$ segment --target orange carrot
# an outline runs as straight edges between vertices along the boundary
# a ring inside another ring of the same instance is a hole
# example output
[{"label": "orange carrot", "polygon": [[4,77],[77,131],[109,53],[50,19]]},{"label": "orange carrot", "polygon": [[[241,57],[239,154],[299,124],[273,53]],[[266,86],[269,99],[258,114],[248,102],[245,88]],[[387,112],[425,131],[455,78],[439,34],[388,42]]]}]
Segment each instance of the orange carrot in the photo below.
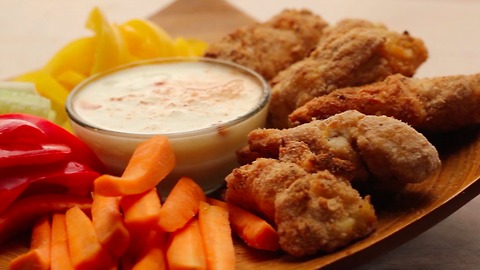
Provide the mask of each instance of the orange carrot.
[{"label": "orange carrot", "polygon": [[170,234],[170,239],[166,254],[169,269],[206,269],[206,259],[202,239],[198,222],[198,219],[195,217],[188,222],[184,227]]},{"label": "orange carrot", "polygon": [[161,229],[167,232],[172,232],[182,227],[192,218],[197,214],[199,207],[199,201],[206,201],[205,195],[201,187],[191,179],[187,177],[180,178],[171,191],[160,210],[158,220],[158,224]]},{"label": "orange carrot", "polygon": [[129,233],[124,223],[122,214],[120,211],[120,197],[110,197],[94,194],[94,198],[91,209],[93,226],[94,226],[97,237],[102,245],[108,250],[113,257],[118,258],[124,253],[128,246],[130,238]]},{"label": "orange carrot", "polygon": [[162,269],[167,269],[167,266],[165,256],[165,233],[160,231],[151,231],[149,234],[148,241],[144,244],[146,244],[142,255],[134,264],[131,269],[134,270],[139,270]]},{"label": "orange carrot", "polygon": [[277,231],[265,220],[248,211],[234,205],[211,198],[206,199],[210,204],[222,207],[228,211],[230,224],[233,232],[238,236],[249,246],[258,249],[270,251],[275,251],[280,249]]},{"label": "orange carrot", "polygon": [[131,270],[136,263],[147,253],[147,243],[149,243],[151,235],[157,232],[149,229],[143,230],[139,229],[140,227],[133,228],[128,230],[131,238],[130,243],[127,249],[120,259],[121,267],[122,270]]},{"label": "orange carrot", "polygon": [[96,235],[94,227],[92,222],[89,218],[79,207],[75,206],[66,211],[66,220],[67,236],[69,245],[69,249],[72,263],[75,269],[81,270],[94,269],[110,269],[115,264],[113,259],[109,253],[104,249]]},{"label": "orange carrot", "polygon": [[[121,200],[121,207],[124,213],[124,218],[125,224],[129,231],[131,236],[131,242],[125,254],[122,258],[122,263],[123,269],[132,269],[137,262],[148,252],[148,248],[151,244],[152,234],[156,234],[156,224],[161,206],[161,202],[155,187],[148,191],[140,194],[130,195],[123,196]],[[156,251],[151,252],[156,253]]]},{"label": "orange carrot", "polygon": [[139,260],[132,268],[132,270],[141,270],[162,269],[166,269],[166,264],[165,259],[164,252],[165,251],[160,248],[151,248],[146,255]]},{"label": "orange carrot", "polygon": [[9,265],[10,270],[24,269],[39,270],[50,270],[50,255],[51,233],[51,227],[49,219],[49,215],[44,216],[34,223],[31,239],[31,246],[29,251],[25,253],[20,255],[12,260]]},{"label": "orange carrot", "polygon": [[148,234],[148,232],[140,233],[134,231],[130,233],[131,239],[130,244],[126,251],[120,259],[121,269],[124,270],[131,270],[135,264],[139,261],[146,252],[145,250],[146,248],[144,244],[146,240],[145,234]]},{"label": "orange carrot", "polygon": [[65,214],[57,212],[52,215],[52,220],[51,253],[51,261],[50,270],[72,270],[74,269],[71,262],[68,247],[68,242],[66,229],[66,225]]},{"label": "orange carrot", "polygon": [[118,177],[106,174],[99,177],[94,181],[94,191],[99,194],[106,196],[118,196],[142,193],[156,186],[165,176],[169,174],[176,164],[174,153],[168,138],[160,135],[156,135],[141,143],[137,146],[122,176]]},{"label": "orange carrot", "polygon": [[222,269],[220,270],[235,269],[235,253],[227,209],[217,206],[211,205],[205,202],[200,202],[200,206],[198,216],[199,223],[203,241],[203,244],[207,260],[207,269],[211,270]]},{"label": "orange carrot", "polygon": [[[129,247],[126,253],[122,256],[121,261],[121,270],[131,270],[138,264],[142,265],[155,258],[144,258],[151,256],[149,253],[158,254],[159,252],[155,249],[161,249],[163,254],[162,258],[157,258],[157,260],[165,261],[164,255],[165,251],[165,233],[159,230],[155,230],[143,231],[137,231],[131,236],[134,236],[133,241]],[[147,260],[142,263],[139,262],[143,260]],[[147,264],[154,263],[156,262],[150,262]]]},{"label": "orange carrot", "polygon": [[150,230],[155,224],[158,218],[159,213],[161,208],[161,202],[156,188],[155,187],[147,191],[139,194],[123,196],[120,201],[122,209],[124,213],[124,220],[127,227],[131,230]]}]

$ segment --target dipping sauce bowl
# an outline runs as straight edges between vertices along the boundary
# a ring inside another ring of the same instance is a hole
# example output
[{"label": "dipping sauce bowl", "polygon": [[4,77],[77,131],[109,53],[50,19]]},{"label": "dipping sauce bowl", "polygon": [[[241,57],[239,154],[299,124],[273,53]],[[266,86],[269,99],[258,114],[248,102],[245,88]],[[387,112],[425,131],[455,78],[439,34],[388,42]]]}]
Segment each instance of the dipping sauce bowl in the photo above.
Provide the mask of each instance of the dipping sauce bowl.
[{"label": "dipping sauce bowl", "polygon": [[252,130],[265,125],[270,97],[270,89],[266,81],[258,74],[242,66],[221,60],[205,58],[165,58],[133,63],[89,78],[75,88],[67,99],[66,108],[73,131],[78,137],[88,144],[105,164],[111,174],[121,175],[137,145],[151,136],[159,134],[167,136],[170,140],[176,156],[177,164],[173,172],[158,185],[161,194],[167,194],[181,176],[188,176],[197,182],[207,194],[216,190],[224,184],[224,178],[237,165],[235,151],[246,144],[247,134]]}]

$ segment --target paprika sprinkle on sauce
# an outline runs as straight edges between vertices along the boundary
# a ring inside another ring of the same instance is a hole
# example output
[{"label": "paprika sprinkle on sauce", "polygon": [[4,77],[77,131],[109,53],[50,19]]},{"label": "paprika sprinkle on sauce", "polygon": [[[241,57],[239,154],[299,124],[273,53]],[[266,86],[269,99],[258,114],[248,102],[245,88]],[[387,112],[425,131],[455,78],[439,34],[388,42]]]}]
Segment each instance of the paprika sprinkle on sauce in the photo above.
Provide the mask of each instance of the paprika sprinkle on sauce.
[{"label": "paprika sprinkle on sauce", "polygon": [[252,130],[264,126],[270,97],[270,88],[264,79],[256,73],[240,65],[216,59],[202,58],[167,58],[140,62],[113,70],[88,79],[72,91],[67,101],[67,109],[74,133],[87,143],[110,168],[114,174],[121,174],[136,145],[154,135],[166,135],[170,140],[177,159],[177,165],[169,176],[159,184],[168,186],[166,191],[182,176],[188,176],[194,179],[206,192],[213,191],[224,184],[224,177],[237,165],[235,151],[246,144],[247,134]]}]

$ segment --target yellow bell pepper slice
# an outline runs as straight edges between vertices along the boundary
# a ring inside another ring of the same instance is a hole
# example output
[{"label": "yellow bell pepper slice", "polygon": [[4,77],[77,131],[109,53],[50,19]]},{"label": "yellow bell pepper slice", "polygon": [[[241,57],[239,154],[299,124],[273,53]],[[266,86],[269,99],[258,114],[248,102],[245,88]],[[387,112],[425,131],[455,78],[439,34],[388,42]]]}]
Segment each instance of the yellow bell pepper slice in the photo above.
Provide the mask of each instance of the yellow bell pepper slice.
[{"label": "yellow bell pepper slice", "polygon": [[203,56],[208,47],[208,43],[205,42],[201,40],[195,39],[193,39],[189,38],[191,39],[186,39],[186,41],[189,45],[192,56]]},{"label": "yellow bell pepper slice", "polygon": [[178,56],[202,56],[205,51],[207,47],[206,43],[202,41],[193,39],[189,39],[181,38],[180,37],[175,39],[174,44],[175,50],[175,54]]},{"label": "yellow bell pepper slice", "polygon": [[[143,55],[142,51],[143,41],[143,37],[132,28],[131,27],[127,27],[119,26],[119,30],[125,43],[126,43],[127,49],[129,50],[131,57],[131,61],[134,61],[143,59],[143,56],[139,56],[139,55]],[[141,52],[139,53],[136,52]]]},{"label": "yellow bell pepper slice", "polygon": [[93,66],[94,58],[94,53],[96,49],[96,39],[93,37],[84,37],[72,41],[59,50],[46,64],[43,69],[48,73],[56,77],[69,69],[86,77],[90,75]]},{"label": "yellow bell pepper slice", "polygon": [[173,41],[169,35],[161,28],[147,20],[133,19],[124,23],[119,26],[122,34],[128,45],[131,54],[140,59],[145,59],[161,57],[175,56],[175,51],[173,45]]},{"label": "yellow bell pepper slice", "polygon": [[74,88],[81,82],[87,78],[88,77],[83,74],[73,70],[65,70],[65,71],[61,73],[56,76],[56,80],[61,84],[68,90],[70,91]]},{"label": "yellow bell pepper slice", "polygon": [[115,67],[129,62],[131,57],[130,56],[126,45],[123,40],[121,35],[116,27],[108,22],[106,18],[98,8],[94,8],[90,14],[86,26],[95,32],[97,41],[97,45],[94,56],[94,63],[91,74],[103,72]]},{"label": "yellow bell pepper slice", "polygon": [[58,123],[62,123],[66,121],[67,117],[65,109],[65,103],[69,93],[70,92],[66,89],[59,83],[49,74],[43,70],[39,70],[26,73],[14,79],[16,81],[30,82],[34,83],[39,94],[51,100],[52,102],[52,108],[56,113],[56,117],[54,122]]}]

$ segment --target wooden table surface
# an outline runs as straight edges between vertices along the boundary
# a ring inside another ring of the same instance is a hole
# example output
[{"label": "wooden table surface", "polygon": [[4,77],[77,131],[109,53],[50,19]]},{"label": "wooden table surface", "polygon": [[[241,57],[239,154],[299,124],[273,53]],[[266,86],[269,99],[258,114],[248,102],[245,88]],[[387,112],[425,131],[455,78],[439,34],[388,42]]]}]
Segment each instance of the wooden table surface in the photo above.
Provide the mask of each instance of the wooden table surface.
[{"label": "wooden table surface", "polygon": [[[277,1],[229,1],[237,6],[233,7],[228,2],[217,0],[181,0],[170,5],[170,1],[162,1],[162,9],[157,12],[146,13],[148,17],[174,35],[197,37],[210,41],[214,40],[223,34],[240,25],[264,19],[286,7],[307,7],[331,20],[343,17],[361,16],[380,20],[395,28],[405,24],[410,32],[414,33],[417,28],[419,36],[431,41],[429,46],[431,53],[429,61],[419,71],[418,76],[441,75],[455,73],[471,73],[480,71],[480,40],[475,25],[480,27],[480,16],[475,16],[480,10],[479,1],[418,1],[399,0],[381,1],[370,0],[362,2],[361,6],[355,7],[356,1],[339,1],[334,4],[329,1]],[[420,235],[397,248],[362,265],[351,265],[350,269],[464,269],[480,269],[480,197],[477,197],[444,220]],[[8,256],[8,251],[3,245],[1,255]],[[9,10],[2,9],[0,3],[0,16]],[[25,65],[25,71],[34,67]],[[5,264],[0,264],[0,269],[4,269]],[[412,5],[409,12],[407,3]],[[110,4],[115,1],[103,1]],[[37,52],[41,52],[41,47]]]}]

